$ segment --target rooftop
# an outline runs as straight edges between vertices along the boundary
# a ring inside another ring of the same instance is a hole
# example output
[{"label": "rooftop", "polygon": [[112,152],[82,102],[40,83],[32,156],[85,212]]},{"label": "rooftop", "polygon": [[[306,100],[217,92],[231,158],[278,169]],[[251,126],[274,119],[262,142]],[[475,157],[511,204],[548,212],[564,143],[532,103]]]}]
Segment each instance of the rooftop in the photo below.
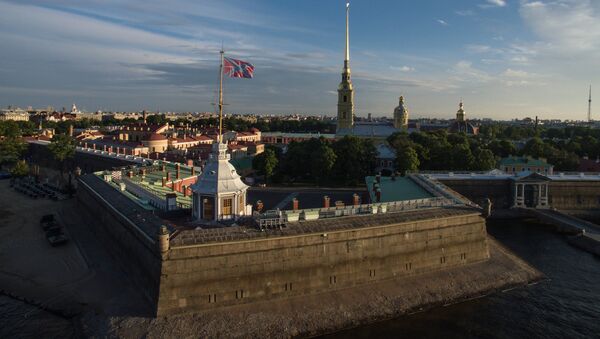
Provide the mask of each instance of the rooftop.
[{"label": "rooftop", "polygon": [[[395,180],[391,177],[381,177],[379,185],[381,192],[381,202],[388,202],[431,198],[435,197],[409,177],[395,177]],[[369,192],[372,201],[376,201],[375,191],[372,189],[373,185],[376,181],[376,177],[371,176],[366,178],[365,179]]]}]

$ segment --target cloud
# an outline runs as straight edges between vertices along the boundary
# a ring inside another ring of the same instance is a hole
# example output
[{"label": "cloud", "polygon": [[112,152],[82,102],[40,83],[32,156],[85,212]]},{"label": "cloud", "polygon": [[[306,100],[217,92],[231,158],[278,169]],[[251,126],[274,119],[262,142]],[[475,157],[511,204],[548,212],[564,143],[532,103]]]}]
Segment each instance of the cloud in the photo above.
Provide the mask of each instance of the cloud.
[{"label": "cloud", "polygon": [[406,66],[407,65],[399,67],[395,66],[391,66],[390,69],[402,72],[412,72],[416,70],[412,67]]},{"label": "cloud", "polygon": [[474,16],[475,14],[476,13],[472,10],[456,10],[455,13],[456,14],[460,16]]},{"label": "cloud", "polygon": [[441,19],[437,19],[436,21],[440,24],[444,26],[448,26],[449,25],[446,21]]},{"label": "cloud", "polygon": [[600,55],[600,5],[596,2],[585,0],[561,0],[559,1],[547,2],[535,1],[522,3],[520,12],[524,20],[532,29],[547,44],[540,46],[547,52],[563,55],[578,55],[591,52]]},{"label": "cloud", "polygon": [[486,0],[486,2],[485,4],[481,4],[478,6],[482,8],[501,7],[505,7],[507,4],[505,0]]},{"label": "cloud", "polygon": [[471,82],[469,83],[478,82],[483,83],[492,80],[492,77],[486,72],[482,70],[478,69],[473,66],[472,62],[463,60],[455,64],[449,72],[454,75],[453,79],[456,81],[465,82]]}]

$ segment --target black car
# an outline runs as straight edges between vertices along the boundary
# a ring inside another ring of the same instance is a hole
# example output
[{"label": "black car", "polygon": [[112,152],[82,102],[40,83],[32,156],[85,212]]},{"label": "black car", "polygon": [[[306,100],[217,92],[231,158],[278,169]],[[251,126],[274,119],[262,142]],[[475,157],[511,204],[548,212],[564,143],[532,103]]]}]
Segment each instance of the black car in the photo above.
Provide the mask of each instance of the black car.
[{"label": "black car", "polygon": [[53,228],[46,231],[46,237],[51,246],[55,247],[64,244],[68,241],[68,237],[66,236],[61,228]]}]

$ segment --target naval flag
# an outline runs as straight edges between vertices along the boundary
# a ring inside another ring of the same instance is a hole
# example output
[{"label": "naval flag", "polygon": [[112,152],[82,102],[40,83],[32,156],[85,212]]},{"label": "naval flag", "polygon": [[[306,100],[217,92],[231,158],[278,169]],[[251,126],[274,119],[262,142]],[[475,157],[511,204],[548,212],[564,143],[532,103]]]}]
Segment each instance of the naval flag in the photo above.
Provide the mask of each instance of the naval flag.
[{"label": "naval flag", "polygon": [[235,78],[253,78],[253,74],[255,67],[251,64],[247,62],[226,57],[224,59],[224,73],[230,77]]}]

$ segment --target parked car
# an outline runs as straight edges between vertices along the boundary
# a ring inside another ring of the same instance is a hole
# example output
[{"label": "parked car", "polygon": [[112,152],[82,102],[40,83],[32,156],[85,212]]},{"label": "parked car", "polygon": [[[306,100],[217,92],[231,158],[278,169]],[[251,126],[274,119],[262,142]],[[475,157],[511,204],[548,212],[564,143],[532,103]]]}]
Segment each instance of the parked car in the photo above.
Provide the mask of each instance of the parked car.
[{"label": "parked car", "polygon": [[0,180],[7,179],[9,179],[13,176],[10,173],[6,172],[0,171]]},{"label": "parked car", "polygon": [[59,227],[57,228],[52,228],[47,231],[46,232],[46,237],[51,246],[55,247],[64,244],[68,241],[68,237],[64,234],[63,230]]}]

